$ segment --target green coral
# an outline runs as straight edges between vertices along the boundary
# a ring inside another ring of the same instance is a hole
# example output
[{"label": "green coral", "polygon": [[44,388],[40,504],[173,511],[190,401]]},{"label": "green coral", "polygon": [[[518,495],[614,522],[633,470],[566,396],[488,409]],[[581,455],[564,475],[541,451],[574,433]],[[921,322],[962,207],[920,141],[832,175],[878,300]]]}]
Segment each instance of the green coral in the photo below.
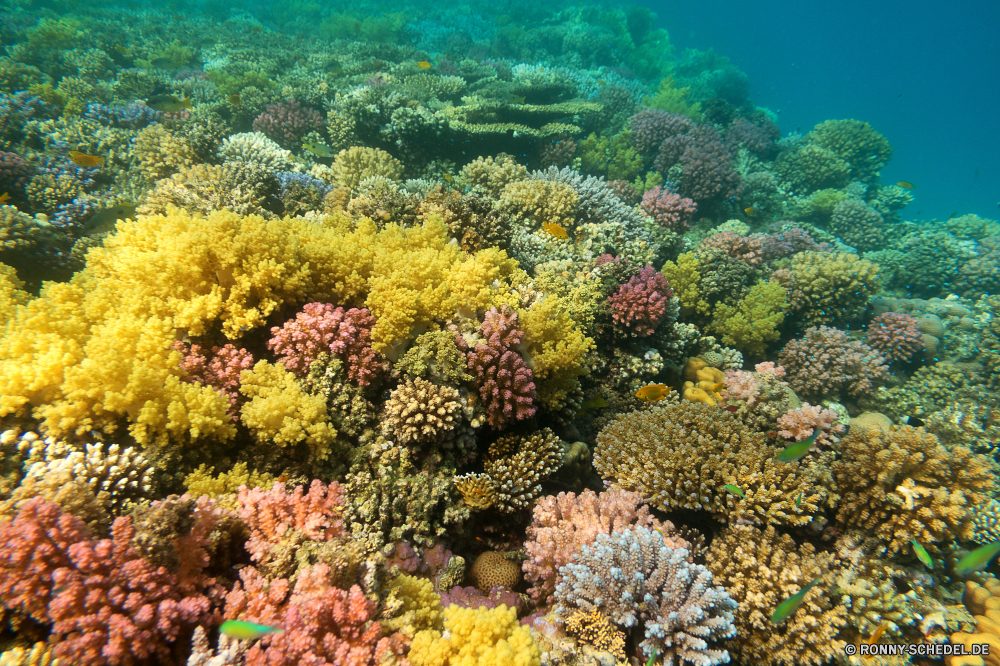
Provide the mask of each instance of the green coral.
[{"label": "green coral", "polygon": [[806,138],[817,145],[830,151],[837,157],[850,165],[850,179],[870,183],[876,182],[881,170],[892,157],[892,149],[887,139],[866,122],[850,119],[843,120],[829,120],[816,125]]},{"label": "green coral", "polygon": [[581,160],[582,170],[587,173],[606,176],[610,180],[632,180],[637,178],[642,169],[642,158],[632,146],[630,141],[631,131],[624,131],[612,137],[599,137],[594,132],[578,143],[578,150]]},{"label": "green coral", "polygon": [[417,337],[412,346],[395,365],[395,370],[411,378],[420,378],[439,384],[459,385],[474,379],[467,371],[467,361],[455,342],[456,333],[446,330],[426,332]]},{"label": "green coral", "polygon": [[774,171],[783,182],[788,183],[792,190],[799,194],[806,194],[818,190],[834,188],[838,189],[847,185],[850,179],[851,164],[840,158],[832,151],[817,145],[806,144],[795,149],[782,152],[774,162]]},{"label": "green coral", "polygon": [[763,281],[753,286],[745,298],[735,307],[722,302],[716,305],[712,321],[707,329],[722,335],[723,344],[733,346],[750,355],[763,355],[769,342],[779,339],[779,329],[784,320],[788,303],[786,290],[776,281]]},{"label": "green coral", "polygon": [[794,256],[790,262],[794,285],[792,293],[793,306],[798,310],[802,321],[808,326],[827,325],[835,326],[849,323],[858,319],[864,312],[872,295],[877,292],[880,286],[879,266],[852,254],[805,252]]},{"label": "green coral", "polygon": [[702,119],[702,111],[700,102],[690,102],[688,99],[691,89],[687,87],[680,88],[675,85],[674,77],[670,76],[661,80],[658,87],[658,92],[652,96],[645,99],[644,102],[648,107],[686,116],[697,122]]}]

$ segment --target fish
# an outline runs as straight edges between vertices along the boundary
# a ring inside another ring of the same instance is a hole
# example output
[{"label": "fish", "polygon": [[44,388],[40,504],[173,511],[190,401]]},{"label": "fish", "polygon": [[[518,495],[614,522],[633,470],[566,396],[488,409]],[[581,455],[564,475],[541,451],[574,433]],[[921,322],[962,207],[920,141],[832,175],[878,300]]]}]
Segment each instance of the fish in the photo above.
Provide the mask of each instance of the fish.
[{"label": "fish", "polygon": [[660,652],[658,649],[654,649],[653,653],[646,662],[645,666],[653,666],[656,660],[659,656]]},{"label": "fish", "polygon": [[505,92],[498,95],[495,97],[499,100],[513,104],[524,105],[525,103],[525,96],[520,96]]},{"label": "fish", "polygon": [[744,210],[745,214],[751,217],[755,215],[755,211],[753,207],[746,207]]},{"label": "fish", "polygon": [[597,83],[599,86],[603,86],[607,85],[605,80],[601,79],[597,79]]},{"label": "fish", "polygon": [[227,97],[227,99],[232,105],[237,106],[242,106],[242,97],[238,94],[232,94]]},{"label": "fish", "polygon": [[930,555],[924,546],[923,546],[914,539],[911,542],[913,549],[918,558],[928,569],[933,570],[934,568],[934,562]]},{"label": "fish", "polygon": [[888,626],[887,624],[883,622],[876,629],[866,643],[870,646],[876,644],[885,632]]},{"label": "fish", "polygon": [[609,403],[601,396],[599,395],[584,401],[581,406],[581,414],[588,409],[598,409],[608,407]]},{"label": "fish", "polygon": [[669,394],[670,390],[665,384],[650,384],[640,388],[635,394],[636,397],[647,402],[660,400],[664,398]]},{"label": "fish", "polygon": [[432,64],[428,61],[424,60],[417,62],[417,66],[422,69],[427,70],[432,68]]},{"label": "fish", "polygon": [[925,425],[924,421],[917,417],[913,416],[909,416],[907,419],[906,424],[915,427],[921,427]]},{"label": "fish", "polygon": [[795,503],[797,508],[800,507],[803,499],[803,492],[800,492],[797,498]]},{"label": "fish", "polygon": [[950,220],[958,216],[959,215],[959,211],[955,211],[951,213],[947,219]]},{"label": "fish", "polygon": [[11,199],[11,195],[7,192],[4,192],[3,195],[0,195],[0,205],[4,204]]},{"label": "fish", "polygon": [[330,147],[325,144],[316,142],[304,142],[302,148],[307,151],[317,156],[326,158],[335,156],[336,154]]},{"label": "fish", "polygon": [[791,462],[799,460],[807,454],[818,436],[821,429],[817,427],[813,434],[807,439],[785,448],[774,458],[781,462]]},{"label": "fish", "polygon": [[976,549],[967,555],[955,565],[955,573],[959,575],[965,575],[985,568],[990,561],[1000,552],[1000,541],[996,541]]},{"label": "fish", "polygon": [[253,33],[260,33],[264,31],[263,27],[254,25],[250,27],[250,31]]},{"label": "fish", "polygon": [[445,180],[450,181],[452,180],[452,176],[450,173],[446,173],[444,176]]},{"label": "fish", "polygon": [[911,190],[915,188],[913,184],[907,181],[899,181],[895,184],[902,188],[907,190]]},{"label": "fish", "polygon": [[284,630],[280,628],[243,621],[230,620],[223,623],[220,627],[220,632],[232,637],[243,640],[254,640],[273,633],[284,633]]},{"label": "fish", "polygon": [[116,52],[122,55],[129,56],[131,52],[125,46],[117,45],[113,47]]},{"label": "fish", "polygon": [[173,113],[181,111],[183,109],[192,109],[190,97],[180,99],[174,95],[170,94],[162,94],[151,97],[146,100],[146,105],[155,110],[167,113]]},{"label": "fish", "polygon": [[159,57],[150,61],[150,63],[154,68],[161,69],[176,69],[177,67],[176,63],[169,58],[163,57]]},{"label": "fish", "polygon": [[735,413],[739,410],[739,407],[735,405],[731,405],[724,407],[727,411]]},{"label": "fish", "polygon": [[90,155],[77,151],[68,151],[68,155],[75,164],[86,167],[92,167],[103,166],[105,162],[105,157]]},{"label": "fish", "polygon": [[771,624],[777,624],[785,620],[796,612],[803,602],[806,595],[814,586],[821,582],[820,577],[809,583],[798,592],[779,604],[773,612],[770,618]]},{"label": "fish", "polygon": [[569,237],[565,228],[558,224],[549,222],[542,225],[542,230],[550,234],[558,239],[568,239]]},{"label": "fish", "polygon": [[119,203],[121,204],[101,210],[90,217],[83,225],[83,233],[88,236],[106,233],[114,230],[118,219],[135,219],[136,211],[135,205],[128,203]]},{"label": "fish", "polygon": [[744,499],[746,498],[745,493],[736,485],[732,484],[728,484],[723,487],[729,492],[734,495]]}]

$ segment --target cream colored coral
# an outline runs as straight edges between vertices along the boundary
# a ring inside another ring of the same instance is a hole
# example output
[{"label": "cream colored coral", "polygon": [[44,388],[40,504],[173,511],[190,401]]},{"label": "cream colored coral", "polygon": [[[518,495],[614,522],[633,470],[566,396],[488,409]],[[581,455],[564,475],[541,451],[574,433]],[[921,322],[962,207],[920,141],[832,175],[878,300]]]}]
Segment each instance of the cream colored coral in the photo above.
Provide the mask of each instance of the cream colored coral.
[{"label": "cream colored coral", "polygon": [[516,611],[505,606],[487,610],[483,607],[478,609],[464,608],[452,605],[444,610],[444,631],[430,630],[418,632],[411,644],[408,657],[412,666],[540,666],[541,654],[528,629],[518,624]]},{"label": "cream colored coral", "polygon": [[404,445],[420,442],[431,442],[440,441],[451,435],[462,417],[463,407],[459,399],[459,390],[445,385],[436,385],[423,379],[417,378],[407,380],[392,391],[385,407],[385,417],[382,428],[384,436]]},{"label": "cream colored coral", "polygon": [[0,262],[0,326],[4,325],[13,316],[17,306],[26,303],[31,296],[22,289],[24,283],[18,279],[14,268]]},{"label": "cream colored coral", "polygon": [[51,654],[51,646],[41,642],[35,644],[29,649],[18,647],[12,648],[3,652],[0,656],[0,666],[60,666],[62,662]]},{"label": "cream colored coral", "polygon": [[831,325],[856,318],[864,311],[870,298],[880,287],[879,266],[854,254],[804,252],[793,256],[791,270],[794,280],[794,287],[790,296],[793,308],[798,309],[806,325]]},{"label": "cream colored coral", "polygon": [[197,158],[193,149],[183,137],[172,133],[160,124],[152,124],[139,132],[132,147],[132,153],[139,162],[139,168],[150,182],[166,177],[194,164]]},{"label": "cream colored coral", "polygon": [[224,162],[237,162],[254,163],[269,170],[276,171],[291,170],[295,164],[290,155],[290,151],[282,149],[279,145],[260,132],[234,134],[224,139],[217,153]]},{"label": "cream colored coral", "polygon": [[221,186],[222,174],[222,166],[198,164],[181,170],[167,178],[160,179],[146,195],[144,200],[136,209],[142,215],[166,214],[171,207],[181,208],[189,213],[206,215],[223,206],[225,199]]},{"label": "cream colored coral", "polygon": [[496,490],[490,477],[484,474],[470,473],[468,474],[454,477],[454,485],[461,495],[465,503],[469,508],[479,510],[487,509],[493,506],[496,501]]},{"label": "cream colored coral", "polygon": [[386,610],[379,619],[385,632],[400,632],[408,638],[413,638],[418,631],[443,629],[444,616],[438,594],[434,591],[434,583],[428,579],[400,574],[388,582],[388,593],[385,603]]},{"label": "cream colored coral", "polygon": [[564,453],[564,443],[550,430],[546,428],[527,437],[509,436],[501,437],[489,447],[488,460],[484,464],[484,470],[496,494],[494,504],[498,510],[509,513],[528,508],[541,492],[541,483],[555,472],[562,464]]},{"label": "cream colored coral", "polygon": [[332,184],[338,187],[348,187],[353,189],[363,180],[372,176],[381,176],[394,180],[399,180],[403,172],[403,166],[401,162],[385,151],[375,148],[358,146],[346,149],[338,153],[330,167],[332,174]]},{"label": "cream colored coral", "polygon": [[575,190],[565,183],[541,180],[524,179],[510,183],[504,188],[499,198],[499,204],[511,209],[517,219],[537,229],[546,224],[556,224],[568,229],[572,229],[577,210],[578,196]]},{"label": "cream colored coral", "polygon": [[460,182],[483,190],[492,197],[497,197],[509,183],[526,179],[528,174],[527,168],[520,164],[510,155],[501,154],[495,158],[491,156],[477,158],[463,167],[459,177]]}]

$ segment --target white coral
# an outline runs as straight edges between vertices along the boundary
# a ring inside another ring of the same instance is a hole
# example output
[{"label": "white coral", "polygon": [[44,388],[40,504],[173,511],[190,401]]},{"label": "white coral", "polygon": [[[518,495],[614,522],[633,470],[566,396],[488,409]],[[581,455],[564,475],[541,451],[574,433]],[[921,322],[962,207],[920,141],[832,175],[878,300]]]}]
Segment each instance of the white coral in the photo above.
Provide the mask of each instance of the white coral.
[{"label": "white coral", "polygon": [[279,145],[260,132],[234,134],[226,138],[218,151],[219,156],[224,162],[249,163],[254,163],[273,171],[288,171],[293,169],[294,163],[290,156],[290,151],[282,149]]}]

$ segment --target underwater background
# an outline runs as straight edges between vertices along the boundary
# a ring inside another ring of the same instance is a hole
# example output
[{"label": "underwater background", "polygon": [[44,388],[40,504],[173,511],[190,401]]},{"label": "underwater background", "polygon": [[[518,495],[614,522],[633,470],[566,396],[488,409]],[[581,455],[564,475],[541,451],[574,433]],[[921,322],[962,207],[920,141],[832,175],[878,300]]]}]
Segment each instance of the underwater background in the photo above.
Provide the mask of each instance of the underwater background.
[{"label": "underwater background", "polygon": [[898,665],[986,666],[1000,664],[1000,465],[1000,226],[998,222],[995,7],[798,5],[534,3],[94,3],[3,2],[0,61],[0,666],[303,666]]}]

